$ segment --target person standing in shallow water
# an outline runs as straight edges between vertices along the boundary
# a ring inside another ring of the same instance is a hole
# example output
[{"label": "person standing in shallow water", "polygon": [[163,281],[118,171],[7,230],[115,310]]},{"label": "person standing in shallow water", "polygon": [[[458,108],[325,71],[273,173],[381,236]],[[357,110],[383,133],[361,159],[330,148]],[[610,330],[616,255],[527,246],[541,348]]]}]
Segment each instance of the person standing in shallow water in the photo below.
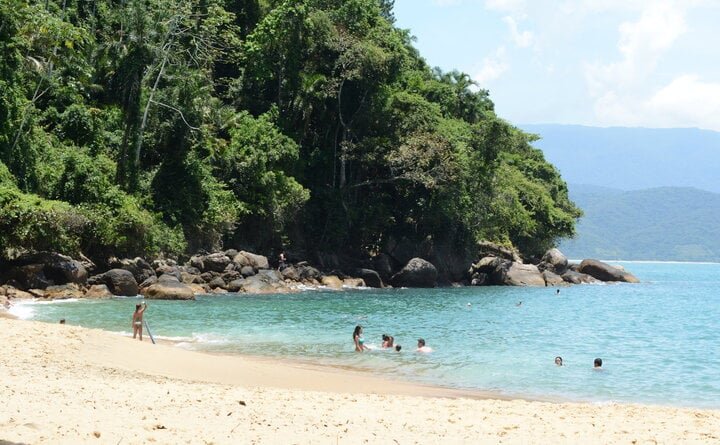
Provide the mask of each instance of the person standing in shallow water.
[{"label": "person standing in shallow water", "polygon": [[142,304],[137,304],[132,318],[133,336],[134,340],[139,334],[139,340],[142,341],[143,329],[143,315],[147,308],[147,303],[143,302]]},{"label": "person standing in shallow water", "polygon": [[363,330],[362,326],[358,325],[354,328],[353,339],[356,352],[362,352],[368,349],[368,347],[364,345],[364,340],[362,336]]}]

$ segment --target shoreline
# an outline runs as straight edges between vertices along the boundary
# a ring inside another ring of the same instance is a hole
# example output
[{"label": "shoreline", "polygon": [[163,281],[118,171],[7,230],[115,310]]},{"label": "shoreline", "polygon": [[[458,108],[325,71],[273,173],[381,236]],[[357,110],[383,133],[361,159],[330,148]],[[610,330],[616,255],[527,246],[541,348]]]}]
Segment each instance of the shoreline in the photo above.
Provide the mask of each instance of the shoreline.
[{"label": "shoreline", "polygon": [[457,394],[400,381],[394,381],[343,370],[318,369],[314,366],[296,366],[245,357],[208,354],[169,346],[133,341],[110,332],[67,325],[0,318],[0,393],[6,408],[0,414],[0,438],[17,443],[223,443],[409,443],[538,443],[619,443],[652,441],[668,443],[704,443],[720,440],[720,410],[694,409],[632,404],[608,403],[603,404],[531,401],[518,399],[472,398],[465,392]]}]

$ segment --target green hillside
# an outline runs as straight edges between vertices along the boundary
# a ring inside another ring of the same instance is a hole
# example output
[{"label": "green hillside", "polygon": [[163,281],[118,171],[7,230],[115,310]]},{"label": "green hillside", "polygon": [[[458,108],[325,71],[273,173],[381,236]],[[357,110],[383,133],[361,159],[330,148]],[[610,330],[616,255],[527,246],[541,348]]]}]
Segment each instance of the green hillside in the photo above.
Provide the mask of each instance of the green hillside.
[{"label": "green hillside", "polygon": [[568,199],[566,183],[532,143],[535,139],[497,116],[488,91],[473,83],[467,74],[441,71],[428,66],[413,45],[412,34],[394,25],[391,0],[149,0],[45,1],[3,0],[0,4],[0,254],[28,250],[53,250],[69,254],[82,253],[99,260],[113,256],[160,255],[176,256],[225,245],[266,252],[283,248],[307,254],[330,252],[366,258],[399,245],[426,246],[425,251],[470,252],[480,238],[496,241],[535,255],[573,232],[578,210]]},{"label": "green hillside", "polygon": [[683,261],[720,261],[720,195],[692,188],[666,187],[635,191],[622,191],[601,187],[572,185],[570,189],[571,198],[584,210],[585,216],[579,221],[577,238],[562,242],[560,249],[571,258],[586,258],[590,257],[608,259]]}]

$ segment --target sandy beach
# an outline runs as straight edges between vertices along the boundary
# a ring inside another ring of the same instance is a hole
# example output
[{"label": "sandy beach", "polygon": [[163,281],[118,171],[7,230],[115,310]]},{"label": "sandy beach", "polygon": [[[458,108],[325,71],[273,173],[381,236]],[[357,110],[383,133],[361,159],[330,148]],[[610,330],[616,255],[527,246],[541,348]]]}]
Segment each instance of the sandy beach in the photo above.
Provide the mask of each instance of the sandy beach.
[{"label": "sandy beach", "polygon": [[720,443],[720,411],[623,404],[550,403],[537,401],[480,399],[474,394],[391,381],[354,372],[232,356],[218,356],[183,350],[174,346],[142,343],[112,333],[69,326],[0,318],[0,396],[4,404],[0,412],[0,443],[62,443],[135,444],[148,443],[229,444],[246,443],[295,444],[386,443],[390,444],[519,443]]}]

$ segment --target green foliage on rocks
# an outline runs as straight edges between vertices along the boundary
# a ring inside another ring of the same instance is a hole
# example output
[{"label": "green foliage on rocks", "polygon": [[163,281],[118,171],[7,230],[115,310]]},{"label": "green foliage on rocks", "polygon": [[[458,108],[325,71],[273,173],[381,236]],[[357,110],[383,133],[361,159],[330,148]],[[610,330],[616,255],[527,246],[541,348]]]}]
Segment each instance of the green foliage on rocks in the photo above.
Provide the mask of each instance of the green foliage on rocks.
[{"label": "green foliage on rocks", "polygon": [[534,255],[572,233],[579,211],[568,199],[566,186],[559,174],[532,145],[531,137],[496,116],[488,93],[463,73],[430,69],[412,45],[411,34],[394,26],[391,0],[278,0],[237,2],[222,0],[35,1],[7,0],[0,4],[0,214],[0,249],[50,249],[98,256],[153,254],[177,255],[189,249],[214,248],[226,243],[264,249],[290,245],[307,250],[381,251],[390,240],[402,237],[418,243],[429,240],[466,250],[479,240],[502,242]]}]

